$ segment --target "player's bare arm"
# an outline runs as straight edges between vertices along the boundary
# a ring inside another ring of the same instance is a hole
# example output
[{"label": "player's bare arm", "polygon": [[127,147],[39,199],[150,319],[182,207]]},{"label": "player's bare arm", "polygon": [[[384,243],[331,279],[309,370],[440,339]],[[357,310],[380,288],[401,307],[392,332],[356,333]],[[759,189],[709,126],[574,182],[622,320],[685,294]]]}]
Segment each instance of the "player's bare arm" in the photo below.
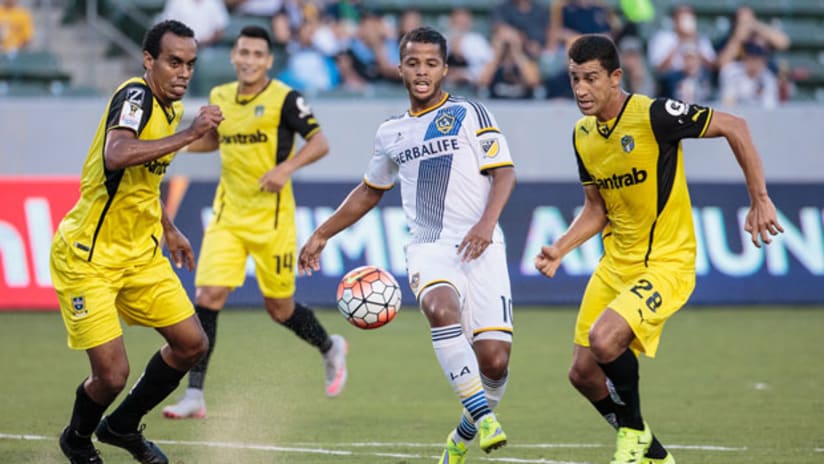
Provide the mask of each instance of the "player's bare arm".
[{"label": "player's bare arm", "polygon": [[218,134],[216,129],[212,129],[206,133],[200,138],[191,143],[186,147],[186,151],[194,153],[198,153],[213,152],[219,149],[219,143]]},{"label": "player's bare arm", "polygon": [[744,174],[751,203],[745,222],[745,230],[751,234],[752,243],[757,247],[771,243],[771,237],[785,231],[778,221],[776,209],[768,194],[761,159],[751,137],[746,121],[741,118],[725,112],[715,111],[706,132],[705,137],[725,137],[739,164]]},{"label": "player's bare arm", "polygon": [[515,185],[516,179],[514,168],[510,166],[506,166],[490,170],[488,174],[492,179],[492,185],[485,209],[480,219],[468,232],[457,249],[457,253],[462,256],[462,261],[468,262],[481,256],[491,242],[495,227]]},{"label": "player's bare arm", "polygon": [[195,258],[193,250],[189,241],[185,235],[178,229],[171,219],[161,201],[161,212],[162,210],[161,222],[164,233],[164,240],[171,257],[177,268],[182,268],[184,264],[190,272],[195,268]]},{"label": "player's bare arm", "polygon": [[266,172],[259,180],[260,190],[274,193],[279,192],[297,170],[322,158],[329,152],[329,144],[327,139],[322,132],[317,132],[312,135],[295,155]]},{"label": "player's bare arm", "polygon": [[362,182],[352,190],[332,215],[317,228],[300,250],[298,261],[298,270],[301,275],[311,275],[313,271],[319,271],[319,257],[328,240],[344,229],[355,223],[377,205],[384,194],[384,190],[375,189]]},{"label": "player's bare arm", "polygon": [[585,199],[583,208],[564,234],[553,244],[542,246],[541,251],[535,258],[534,265],[542,274],[548,277],[554,277],[563,257],[572,250],[579,246],[596,234],[603,230],[608,221],[605,204],[595,185],[588,185],[584,187]]},{"label": "player's bare arm", "polygon": [[171,136],[155,140],[139,140],[135,132],[127,129],[114,129],[108,132],[104,149],[104,158],[107,170],[117,170],[151,161],[178,150],[200,138],[208,132],[216,128],[224,118],[218,106],[212,105],[201,107],[190,127]]}]

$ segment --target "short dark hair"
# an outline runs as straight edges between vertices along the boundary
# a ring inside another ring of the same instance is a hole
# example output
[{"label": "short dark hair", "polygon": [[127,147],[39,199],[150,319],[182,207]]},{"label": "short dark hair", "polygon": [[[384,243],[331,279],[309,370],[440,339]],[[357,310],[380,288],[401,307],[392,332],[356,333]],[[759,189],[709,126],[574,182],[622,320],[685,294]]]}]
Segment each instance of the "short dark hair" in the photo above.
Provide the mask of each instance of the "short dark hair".
[{"label": "short dark hair", "polygon": [[412,30],[406,33],[402,38],[399,45],[399,53],[402,60],[408,43],[414,42],[423,43],[437,44],[439,47],[441,57],[445,64],[447,57],[447,42],[445,37],[438,31],[428,26],[423,26]]},{"label": "short dark hair", "polygon": [[568,50],[568,57],[574,62],[580,64],[593,60],[598,60],[602,66],[610,74],[615,70],[620,68],[620,61],[617,48],[611,38],[602,34],[585,34],[576,38]]},{"label": "short dark hair", "polygon": [[256,38],[265,40],[267,44],[267,47],[271,52],[272,48],[272,40],[267,30],[261,26],[255,25],[248,25],[243,27],[238,36],[235,40],[233,45],[237,45],[237,43],[240,37]]},{"label": "short dark hair", "polygon": [[181,22],[174,20],[165,20],[156,24],[146,32],[143,42],[143,50],[149,53],[155,60],[159,56],[162,38],[167,32],[171,32],[177,36],[187,38],[194,38],[194,34],[193,30]]}]

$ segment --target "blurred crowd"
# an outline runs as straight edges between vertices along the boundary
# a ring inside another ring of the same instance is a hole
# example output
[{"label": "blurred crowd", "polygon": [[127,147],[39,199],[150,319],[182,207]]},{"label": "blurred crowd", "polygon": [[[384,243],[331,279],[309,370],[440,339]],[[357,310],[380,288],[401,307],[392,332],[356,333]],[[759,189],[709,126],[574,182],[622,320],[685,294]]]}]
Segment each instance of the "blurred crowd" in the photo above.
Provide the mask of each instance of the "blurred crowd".
[{"label": "blurred crowd", "polygon": [[[611,35],[620,49],[626,90],[698,103],[755,104],[770,108],[790,98],[793,90],[788,71],[777,56],[790,45],[788,36],[777,26],[759,19],[750,7],[740,6],[724,23],[727,27],[710,37],[701,33],[696,15],[688,2],[673,7],[670,11],[655,11],[653,0],[621,0],[614,9],[601,0],[502,0],[489,11],[457,7],[442,17],[425,19],[448,36],[449,46],[447,88],[485,98],[506,99],[572,99],[567,74],[566,46],[580,33],[601,33]],[[224,37],[232,17],[269,23],[276,46],[277,77],[305,93],[336,91],[363,92],[375,87],[399,87],[397,46],[402,35],[426,21],[418,9],[407,9],[399,14],[387,14],[372,7],[369,0],[167,0],[160,18],[175,18],[191,26],[202,46],[225,46],[232,37]]]},{"label": "blurred crowd", "polygon": [[18,4],[17,0],[0,0],[0,56],[16,54],[19,50],[24,49],[30,44],[34,34],[33,20],[32,15],[30,10]]}]

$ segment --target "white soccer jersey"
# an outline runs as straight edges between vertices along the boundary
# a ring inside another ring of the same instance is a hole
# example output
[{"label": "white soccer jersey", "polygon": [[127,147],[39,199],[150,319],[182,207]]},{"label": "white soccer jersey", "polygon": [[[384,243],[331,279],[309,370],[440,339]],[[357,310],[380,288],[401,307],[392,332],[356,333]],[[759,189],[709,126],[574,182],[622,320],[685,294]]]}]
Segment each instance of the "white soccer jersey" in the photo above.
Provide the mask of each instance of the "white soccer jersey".
[{"label": "white soccer jersey", "polygon": [[[364,178],[365,184],[377,189],[387,190],[393,187],[396,179],[400,179],[402,203],[412,235],[412,243],[450,242],[459,243],[482,216],[491,187],[491,178],[485,175],[488,170],[513,164],[506,139],[497,127],[495,120],[481,103],[446,94],[438,104],[417,114],[407,112],[382,124],[376,133],[374,153]],[[503,234],[497,224],[492,242],[503,243]]]}]

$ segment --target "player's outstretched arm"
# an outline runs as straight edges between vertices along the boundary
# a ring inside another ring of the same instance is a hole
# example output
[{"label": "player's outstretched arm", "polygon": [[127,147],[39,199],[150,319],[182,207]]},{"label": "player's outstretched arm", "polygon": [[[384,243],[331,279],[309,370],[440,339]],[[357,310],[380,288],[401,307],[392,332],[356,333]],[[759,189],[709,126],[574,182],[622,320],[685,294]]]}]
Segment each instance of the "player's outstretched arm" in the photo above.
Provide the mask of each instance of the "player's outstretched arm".
[{"label": "player's outstretched arm", "polygon": [[213,152],[219,149],[219,142],[217,130],[213,129],[205,134],[200,138],[189,144],[186,148],[186,152],[199,153],[206,153]]},{"label": "player's outstretched arm", "polygon": [[163,227],[165,243],[171,257],[177,268],[182,268],[184,264],[190,272],[195,268],[195,258],[193,250],[189,241],[185,235],[174,225],[161,201],[161,211],[162,209],[161,223]]},{"label": "player's outstretched arm", "polygon": [[313,271],[318,271],[320,267],[319,262],[320,255],[328,240],[344,229],[355,223],[378,204],[383,195],[384,191],[370,187],[363,182],[353,189],[339,206],[334,213],[315,230],[300,251],[298,261],[298,272],[302,275],[311,275]]},{"label": "player's outstretched arm", "polygon": [[583,208],[564,234],[560,236],[556,242],[550,245],[542,246],[541,252],[536,257],[534,263],[537,270],[547,277],[554,277],[563,257],[569,252],[583,243],[594,235],[600,232],[606,225],[608,221],[605,204],[595,185],[588,185],[584,187],[585,199]]},{"label": "player's outstretched arm", "polygon": [[462,261],[468,262],[481,256],[491,242],[495,227],[515,185],[516,179],[514,168],[510,166],[506,166],[490,170],[488,173],[492,180],[491,188],[485,209],[480,219],[468,232],[457,248],[457,254],[461,256]]},{"label": "player's outstretched arm", "polygon": [[771,237],[783,232],[783,228],[778,222],[776,209],[768,194],[761,159],[754,144],[745,120],[729,113],[714,111],[712,118],[706,132],[705,137],[725,137],[739,164],[744,174],[751,203],[745,224],[745,230],[751,234],[751,240],[756,247],[760,247],[762,243],[767,244],[771,243]]},{"label": "player's outstretched arm", "polygon": [[213,105],[201,107],[190,127],[171,136],[153,140],[140,140],[134,131],[126,129],[112,129],[107,135],[104,150],[104,160],[107,170],[119,170],[127,167],[139,165],[156,159],[178,150],[200,138],[209,131],[215,129],[224,118],[218,106]]},{"label": "player's outstretched arm", "polygon": [[295,171],[318,160],[327,154],[329,150],[329,144],[325,134],[318,132],[311,136],[296,154],[265,173],[259,180],[260,187],[261,191],[272,192],[272,193],[279,192],[288,181]]}]

